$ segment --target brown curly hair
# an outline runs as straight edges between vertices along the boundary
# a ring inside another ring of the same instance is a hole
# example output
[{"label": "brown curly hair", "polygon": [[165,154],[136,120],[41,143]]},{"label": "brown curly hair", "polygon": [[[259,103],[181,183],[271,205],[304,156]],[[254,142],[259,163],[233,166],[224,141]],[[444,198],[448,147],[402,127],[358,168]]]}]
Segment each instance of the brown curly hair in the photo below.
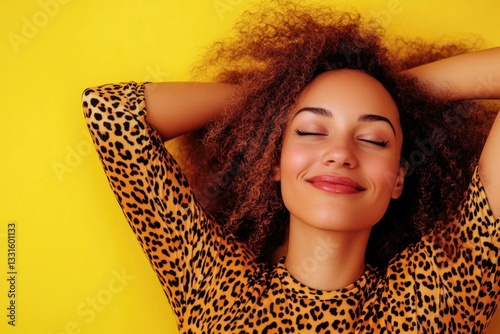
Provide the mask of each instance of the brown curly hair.
[{"label": "brown curly hair", "polygon": [[213,80],[234,84],[239,87],[238,94],[228,104],[222,116],[204,129],[181,138],[179,144],[180,160],[202,205],[224,227],[247,242],[250,248],[264,260],[268,260],[271,252],[285,240],[289,214],[282,201],[278,182],[272,182],[271,177],[279,163],[282,137],[289,111],[303,88],[321,73],[338,69],[356,69],[371,75],[383,84],[395,101],[399,109],[404,136],[401,162],[409,165],[402,197],[391,202],[385,215],[373,228],[367,251],[367,262],[374,266],[383,267],[397,253],[432,229],[442,229],[460,203],[471,177],[487,133],[486,128],[493,119],[479,103],[447,101],[446,96],[434,97],[430,87],[424,87],[410,77],[401,74],[402,70],[424,63],[469,51],[471,47],[464,43],[439,45],[417,40],[408,41],[400,38],[386,39],[384,30],[375,23],[355,13],[338,12],[326,7],[304,7],[280,1],[274,7],[245,12],[235,28],[236,36],[213,45],[201,66],[196,68],[197,75],[209,76]]}]

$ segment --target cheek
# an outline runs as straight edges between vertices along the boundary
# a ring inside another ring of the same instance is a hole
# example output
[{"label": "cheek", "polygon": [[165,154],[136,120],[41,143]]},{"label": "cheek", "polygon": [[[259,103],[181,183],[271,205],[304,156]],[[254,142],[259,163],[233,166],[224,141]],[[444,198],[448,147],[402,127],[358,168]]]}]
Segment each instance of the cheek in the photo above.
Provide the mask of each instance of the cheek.
[{"label": "cheek", "polygon": [[373,177],[373,180],[377,185],[379,189],[384,189],[384,192],[392,192],[392,191],[397,180],[399,168],[399,159],[384,159],[386,160],[371,161],[373,162],[367,166],[372,171],[370,172]]},{"label": "cheek", "polygon": [[281,153],[280,166],[282,176],[293,176],[292,173],[296,176],[310,166],[312,161],[314,161],[314,156],[313,152],[310,148],[304,147],[297,145],[285,145],[283,148]]}]

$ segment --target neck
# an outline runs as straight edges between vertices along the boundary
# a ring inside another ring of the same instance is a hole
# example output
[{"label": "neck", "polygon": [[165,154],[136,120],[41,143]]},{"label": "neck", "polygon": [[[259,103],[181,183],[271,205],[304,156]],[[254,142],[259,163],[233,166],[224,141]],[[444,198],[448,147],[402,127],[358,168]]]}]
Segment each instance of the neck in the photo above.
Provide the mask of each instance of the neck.
[{"label": "neck", "polygon": [[289,233],[288,248],[285,265],[290,274],[303,284],[311,288],[326,291],[338,290],[357,280],[365,272],[365,253],[371,229],[357,231],[339,232],[320,230],[306,224],[297,222],[291,222]]}]

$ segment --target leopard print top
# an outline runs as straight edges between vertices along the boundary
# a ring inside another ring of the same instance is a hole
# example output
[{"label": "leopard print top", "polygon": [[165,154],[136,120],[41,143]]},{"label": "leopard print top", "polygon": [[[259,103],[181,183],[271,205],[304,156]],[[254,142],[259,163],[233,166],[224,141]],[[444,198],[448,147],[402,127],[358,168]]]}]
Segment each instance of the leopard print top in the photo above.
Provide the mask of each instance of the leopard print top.
[{"label": "leopard print top", "polygon": [[448,245],[456,260],[451,260],[429,235],[396,256],[383,272],[369,267],[357,281],[337,291],[314,290],[300,283],[286,271],[283,259],[272,268],[259,264],[244,244],[225,232],[204,213],[177,163],[166,149],[159,134],[145,120],[144,85],[131,82],[86,89],[83,95],[84,113],[89,130],[110,185],[123,212],[159,279],[176,315],[180,333],[436,333],[482,333],[493,316],[499,296],[499,220],[493,217],[476,171],[459,215],[449,226],[453,236]]}]

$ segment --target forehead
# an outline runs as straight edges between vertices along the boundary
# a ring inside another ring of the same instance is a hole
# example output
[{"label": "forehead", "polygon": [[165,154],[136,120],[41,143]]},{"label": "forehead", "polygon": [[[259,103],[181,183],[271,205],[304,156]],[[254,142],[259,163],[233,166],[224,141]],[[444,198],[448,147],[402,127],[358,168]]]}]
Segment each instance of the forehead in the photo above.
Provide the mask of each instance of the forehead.
[{"label": "forehead", "polygon": [[399,124],[399,113],[396,105],[390,94],[378,80],[362,72],[355,70],[338,70],[323,73],[314,79],[300,94],[295,107],[292,111],[292,117],[302,107],[321,107],[330,110],[334,114],[345,114],[356,116],[363,114],[377,114],[391,119],[394,123]]}]

